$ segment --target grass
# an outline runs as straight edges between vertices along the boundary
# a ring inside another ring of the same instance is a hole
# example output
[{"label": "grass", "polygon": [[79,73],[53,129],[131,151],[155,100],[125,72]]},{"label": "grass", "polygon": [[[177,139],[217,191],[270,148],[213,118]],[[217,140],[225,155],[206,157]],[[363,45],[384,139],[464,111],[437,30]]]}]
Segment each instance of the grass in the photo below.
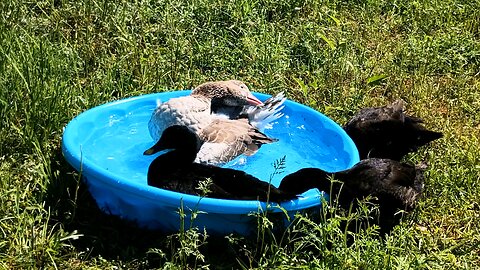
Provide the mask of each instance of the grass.
[{"label": "grass", "polygon": [[[389,1],[384,0],[352,1],[231,0],[167,1],[42,0],[38,1],[12,0],[0,3],[0,269],[44,269],[182,268],[195,267],[216,268],[246,268],[395,269],[476,269],[480,263],[480,206],[478,202],[480,173],[480,1],[447,0]],[[382,238],[374,228],[351,235],[339,226],[343,219],[354,222],[365,216],[360,213],[345,214],[333,209],[336,217],[316,222],[304,215],[282,235],[265,234],[264,242],[235,236],[224,238],[207,237],[204,244],[201,232],[183,234],[181,239],[138,229],[132,224],[101,213],[79,179],[79,175],[63,160],[60,148],[62,129],[70,119],[85,110],[108,101],[141,94],[177,89],[186,89],[205,81],[240,78],[253,90],[270,94],[285,90],[288,98],[309,105],[343,124],[358,108],[385,104],[397,98],[406,100],[410,112],[425,119],[428,127],[444,132],[444,138],[408,157],[409,162],[428,161],[426,193],[417,210],[411,214],[388,236]],[[188,252],[194,257],[177,259]],[[190,247],[179,251],[177,246]]]}]

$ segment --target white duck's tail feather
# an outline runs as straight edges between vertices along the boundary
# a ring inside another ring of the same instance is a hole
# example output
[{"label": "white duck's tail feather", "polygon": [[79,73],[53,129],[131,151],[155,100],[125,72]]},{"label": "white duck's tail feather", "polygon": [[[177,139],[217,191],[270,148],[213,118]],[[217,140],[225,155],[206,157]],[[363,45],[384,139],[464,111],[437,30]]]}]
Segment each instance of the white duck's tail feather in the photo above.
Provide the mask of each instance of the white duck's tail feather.
[{"label": "white duck's tail feather", "polygon": [[284,102],[287,100],[283,92],[281,92],[276,95],[266,100],[262,106],[248,106],[243,110],[242,115],[248,117],[250,124],[259,130],[270,129],[272,128],[272,123],[276,120],[280,118],[285,114],[280,111],[284,108]]},{"label": "white duck's tail feather", "polygon": [[156,101],[156,108],[160,107],[162,103],[161,99],[159,98],[157,98]]}]

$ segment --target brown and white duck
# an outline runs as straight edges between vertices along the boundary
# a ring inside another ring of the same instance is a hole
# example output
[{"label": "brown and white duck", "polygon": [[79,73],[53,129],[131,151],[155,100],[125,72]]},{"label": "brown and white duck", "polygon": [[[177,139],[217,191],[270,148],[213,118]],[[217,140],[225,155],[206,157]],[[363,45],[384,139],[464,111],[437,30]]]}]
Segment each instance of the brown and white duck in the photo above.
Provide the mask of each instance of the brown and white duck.
[{"label": "brown and white duck", "polygon": [[231,108],[233,112],[246,105],[262,105],[263,103],[251,93],[247,86],[243,82],[236,80],[206,82],[196,87],[189,96],[185,96],[171,99],[158,105],[154,111],[148,124],[150,135],[157,142],[160,136],[167,127],[174,125],[184,125],[197,132],[212,122],[216,115],[217,111],[225,112]]},{"label": "brown and white duck", "polygon": [[[252,156],[264,144],[274,143],[278,139],[271,138],[260,131],[264,129],[272,128],[272,122],[283,116],[282,110],[284,106],[283,105],[286,99],[282,91],[276,95],[266,100],[263,105],[253,106],[244,106],[238,117],[234,119],[218,118],[212,121],[212,123],[201,130],[198,135],[204,142],[199,152],[195,161],[199,163],[219,165],[230,161],[241,155]],[[234,114],[230,114],[229,117],[234,117]]]},{"label": "brown and white duck", "polygon": [[275,142],[276,140],[265,135],[259,130],[271,127],[273,121],[284,115],[280,112],[286,99],[282,92],[266,100],[264,104],[254,97],[243,82],[233,80],[231,81],[209,82],[196,87],[190,96],[175,98],[163,103],[155,110],[149,123],[149,128],[152,138],[158,140],[156,136],[162,133],[165,128],[172,125],[183,125],[188,127],[205,141],[197,156],[196,162],[216,165],[228,162],[241,154],[250,155],[254,154],[262,144]]},{"label": "brown and white duck", "polygon": [[422,125],[423,120],[419,118],[405,114],[404,109],[405,101],[398,100],[387,106],[362,109],[348,121],[344,128],[347,134],[352,138],[358,149],[361,159],[369,158],[386,158],[398,160],[410,152],[415,151],[420,147],[443,136],[441,132],[437,132],[428,130]]},{"label": "brown and white duck", "polygon": [[294,199],[298,196],[290,192],[285,192],[278,189],[272,185],[242,171],[209,165],[194,163],[194,160],[203,143],[196,133],[184,126],[173,125],[167,128],[163,133],[159,141],[151,148],[144,152],[145,155],[150,155],[160,151],[169,149],[172,150],[157,157],[153,160],[148,169],[147,180],[148,185],[160,188],[188,194],[202,195],[198,188],[200,183],[209,179],[211,182],[209,186],[210,192],[205,196],[215,198],[245,200],[254,200],[280,202]]}]

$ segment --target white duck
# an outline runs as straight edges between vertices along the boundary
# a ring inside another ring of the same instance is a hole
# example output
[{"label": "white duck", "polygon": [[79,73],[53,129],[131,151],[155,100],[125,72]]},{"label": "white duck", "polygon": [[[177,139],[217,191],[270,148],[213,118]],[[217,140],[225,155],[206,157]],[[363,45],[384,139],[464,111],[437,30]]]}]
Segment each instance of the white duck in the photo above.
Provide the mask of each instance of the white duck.
[{"label": "white duck", "polygon": [[149,124],[150,136],[157,141],[166,128],[173,125],[181,125],[186,126],[193,131],[205,142],[197,155],[196,162],[206,164],[217,164],[225,163],[242,154],[252,155],[259,149],[262,144],[278,141],[265,135],[260,130],[271,127],[271,123],[282,116],[283,103],[286,99],[282,92],[262,103],[254,96],[243,82],[235,80],[205,83],[195,88],[190,96],[175,98],[159,105],[152,115]]},{"label": "white duck", "polygon": [[227,81],[207,82],[196,87],[189,96],[185,96],[171,99],[166,102],[159,104],[153,113],[148,125],[151,137],[157,142],[161,135],[166,128],[173,125],[185,125],[198,134],[200,130],[210,124],[216,116],[217,112],[225,114],[230,118],[235,118],[245,105],[262,105],[263,103],[254,96],[243,82],[236,80],[231,80]]}]

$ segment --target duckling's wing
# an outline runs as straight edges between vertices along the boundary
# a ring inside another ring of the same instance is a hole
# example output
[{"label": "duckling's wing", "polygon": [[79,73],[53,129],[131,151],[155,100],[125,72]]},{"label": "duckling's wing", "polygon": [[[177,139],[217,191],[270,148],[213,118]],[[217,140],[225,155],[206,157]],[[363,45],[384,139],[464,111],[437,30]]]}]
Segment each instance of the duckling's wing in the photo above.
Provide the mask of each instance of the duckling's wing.
[{"label": "duckling's wing", "polygon": [[339,180],[343,181],[350,186],[356,186],[361,190],[370,191],[375,189],[375,186],[383,185],[398,186],[412,186],[415,178],[415,167],[409,164],[399,162],[394,160],[377,158],[370,158],[362,160],[350,169],[335,173],[335,175]]},{"label": "duckling's wing", "polygon": [[377,198],[382,211],[388,211],[394,214],[398,209],[405,210],[412,210],[421,193],[418,189],[420,179],[417,180],[418,174],[414,166],[387,159],[377,159],[373,158],[360,161],[351,169],[335,173],[335,177],[345,182],[342,192],[342,199],[349,201],[353,198],[363,198],[367,196],[372,196]]},{"label": "duckling's wing", "polygon": [[389,194],[389,195],[401,202],[402,209],[407,210],[413,209],[414,205],[418,200],[423,191],[424,183],[424,172],[427,166],[426,164],[423,164],[415,166],[409,164],[397,162],[393,163],[392,161],[391,166],[391,171],[388,182],[385,183],[389,186],[387,188],[392,191]]},{"label": "duckling's wing", "polygon": [[209,125],[201,130],[199,136],[204,142],[200,150],[197,155],[197,162],[211,164],[225,163],[233,159],[242,154],[249,155],[253,155],[259,148],[263,144],[274,142],[276,139],[270,138],[256,129],[249,125],[247,119],[230,120],[226,119],[216,119]]},{"label": "duckling's wing", "polygon": [[183,125],[193,129],[191,130],[198,130],[204,126],[211,122],[210,109],[210,104],[209,100],[204,98],[191,96],[185,96],[183,97],[173,98],[166,102],[159,104],[152,114],[148,124],[150,135],[156,142],[158,140],[165,129],[170,126],[175,125]]},{"label": "duckling's wing", "polygon": [[373,159],[368,159],[362,160],[351,168],[346,170],[334,173],[334,178],[341,181],[345,183],[342,191],[344,194],[346,189],[351,190],[353,194],[358,197],[362,197],[372,193],[375,188],[376,182],[381,181],[389,174],[385,167],[381,166],[380,159]]}]

